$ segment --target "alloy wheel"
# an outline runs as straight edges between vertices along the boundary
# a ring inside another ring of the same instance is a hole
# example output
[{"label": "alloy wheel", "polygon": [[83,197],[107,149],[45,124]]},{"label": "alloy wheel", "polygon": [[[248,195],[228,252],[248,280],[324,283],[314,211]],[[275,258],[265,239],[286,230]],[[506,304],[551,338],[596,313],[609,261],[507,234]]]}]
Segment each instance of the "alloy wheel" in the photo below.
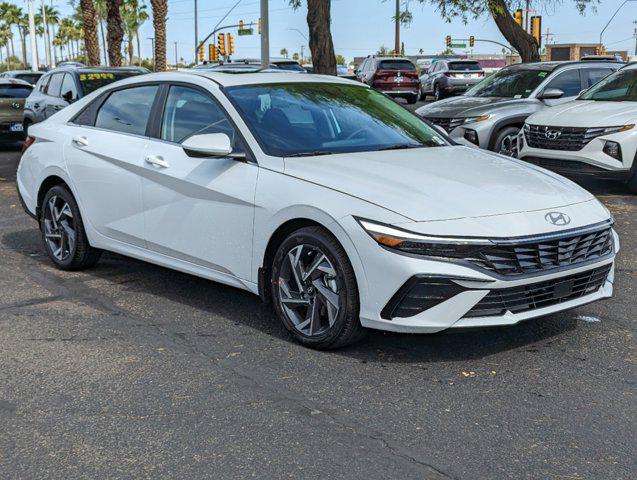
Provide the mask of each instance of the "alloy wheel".
[{"label": "alloy wheel", "polygon": [[279,293],[279,300],[283,311],[294,328],[300,333],[306,336],[313,337],[320,336],[332,327],[338,316],[341,304],[341,286],[343,282],[333,264],[319,248],[312,245],[302,244],[294,247],[286,254],[278,277]]},{"label": "alloy wheel", "polygon": [[513,157],[517,157],[518,152],[517,143],[517,134],[515,135],[508,135],[503,138],[500,146],[499,153],[503,155]]},{"label": "alloy wheel", "polygon": [[44,210],[44,234],[45,240],[53,256],[59,261],[64,261],[73,255],[76,242],[76,233],[73,214],[69,204],[63,199],[56,195],[50,197]]}]

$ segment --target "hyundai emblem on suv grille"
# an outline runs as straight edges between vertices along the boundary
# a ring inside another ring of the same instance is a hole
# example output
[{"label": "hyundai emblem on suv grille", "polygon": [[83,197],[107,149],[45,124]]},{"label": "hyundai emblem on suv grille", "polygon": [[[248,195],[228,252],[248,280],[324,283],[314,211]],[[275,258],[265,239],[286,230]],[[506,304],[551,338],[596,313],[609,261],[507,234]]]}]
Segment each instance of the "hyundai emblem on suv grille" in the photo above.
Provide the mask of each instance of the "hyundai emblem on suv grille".
[{"label": "hyundai emblem on suv grille", "polygon": [[550,212],[545,215],[545,220],[550,223],[554,225],[560,226],[564,226],[569,224],[571,220],[569,216],[561,212]]}]

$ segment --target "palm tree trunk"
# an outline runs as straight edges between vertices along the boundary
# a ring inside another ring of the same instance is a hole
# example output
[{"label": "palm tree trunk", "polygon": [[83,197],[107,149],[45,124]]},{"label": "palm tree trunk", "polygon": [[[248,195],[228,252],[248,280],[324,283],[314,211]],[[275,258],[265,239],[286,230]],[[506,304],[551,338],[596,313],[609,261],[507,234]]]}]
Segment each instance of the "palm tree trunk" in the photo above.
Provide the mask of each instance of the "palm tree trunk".
[{"label": "palm tree trunk", "polygon": [[12,58],[15,57],[14,43],[13,36],[11,36],[9,40],[10,40],[11,52],[11,56]]},{"label": "palm tree trunk", "polygon": [[104,65],[108,67],[108,49],[106,41],[106,38],[104,30],[104,23],[102,19],[99,20],[99,25],[101,33],[102,40],[102,44],[104,51]]},{"label": "palm tree trunk", "polygon": [[308,0],[308,9],[307,20],[310,34],[309,41],[313,64],[314,72],[320,74],[336,75],[336,61],[330,27],[331,20],[330,15],[331,0]]},{"label": "palm tree trunk", "polygon": [[20,36],[22,51],[22,58],[23,68],[27,68],[26,44],[26,37],[21,28],[19,26],[18,28]]},{"label": "palm tree trunk", "polygon": [[97,25],[97,17],[94,5],[92,0],[80,0],[80,4],[82,15],[82,22],[84,34],[84,41],[88,64],[94,66],[100,64],[100,60],[99,41]]},{"label": "palm tree trunk", "polygon": [[141,48],[141,44],[140,39],[139,30],[136,30],[135,35],[136,33],[136,38],[138,57],[138,65],[140,66],[142,65]]},{"label": "palm tree trunk", "polygon": [[109,60],[110,66],[115,67],[121,66],[122,62],[121,46],[124,33],[120,13],[121,0],[108,0],[107,25],[107,31]]},{"label": "palm tree trunk", "polygon": [[129,30],[128,35],[128,43],[127,47],[129,60],[129,65],[133,65],[134,48],[133,39],[133,32]]},{"label": "palm tree trunk", "polygon": [[165,71],[167,67],[166,62],[166,29],[167,7],[167,0],[151,0],[153,15],[153,24],[155,32],[155,50],[154,54],[155,62],[155,71]]}]

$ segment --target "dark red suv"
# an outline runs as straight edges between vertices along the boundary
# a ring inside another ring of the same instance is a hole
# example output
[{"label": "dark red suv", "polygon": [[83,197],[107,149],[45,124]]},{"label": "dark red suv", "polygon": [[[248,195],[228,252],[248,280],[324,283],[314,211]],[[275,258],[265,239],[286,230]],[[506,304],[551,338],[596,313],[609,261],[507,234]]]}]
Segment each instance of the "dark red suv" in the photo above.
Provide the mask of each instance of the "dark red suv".
[{"label": "dark red suv", "polygon": [[374,56],[368,56],[359,66],[355,73],[358,80],[369,85],[375,89],[393,97],[405,98],[411,104],[416,103],[419,96],[419,79],[417,70],[415,66],[409,59],[402,57]]}]

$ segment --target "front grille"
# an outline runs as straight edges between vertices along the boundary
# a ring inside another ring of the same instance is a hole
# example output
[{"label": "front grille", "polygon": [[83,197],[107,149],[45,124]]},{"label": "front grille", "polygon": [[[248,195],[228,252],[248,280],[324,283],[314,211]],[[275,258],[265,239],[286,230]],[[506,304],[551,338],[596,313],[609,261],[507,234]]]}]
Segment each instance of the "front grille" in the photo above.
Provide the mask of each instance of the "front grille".
[{"label": "front grille", "polygon": [[527,124],[524,129],[524,133],[526,142],[531,148],[567,151],[578,151],[582,149],[593,139],[606,133],[606,127],[594,128],[560,127],[532,125]]},{"label": "front grille", "polygon": [[485,297],[466,313],[464,317],[477,317],[502,316],[508,311],[512,313],[519,313],[548,307],[595,293],[603,286],[612,266],[611,264],[569,276],[522,286],[491,290]]},{"label": "front grille", "polygon": [[556,238],[547,236],[542,239],[524,243],[502,243],[482,249],[471,258],[465,259],[478,266],[498,274],[507,276],[538,273],[556,268],[572,266],[584,262],[601,258],[613,252],[613,240],[612,231],[609,227],[601,230]]},{"label": "front grille", "polygon": [[433,117],[435,118],[426,117],[426,119],[436,125],[442,127],[445,131],[450,132],[456,128],[464,123],[464,118],[439,118]]}]

